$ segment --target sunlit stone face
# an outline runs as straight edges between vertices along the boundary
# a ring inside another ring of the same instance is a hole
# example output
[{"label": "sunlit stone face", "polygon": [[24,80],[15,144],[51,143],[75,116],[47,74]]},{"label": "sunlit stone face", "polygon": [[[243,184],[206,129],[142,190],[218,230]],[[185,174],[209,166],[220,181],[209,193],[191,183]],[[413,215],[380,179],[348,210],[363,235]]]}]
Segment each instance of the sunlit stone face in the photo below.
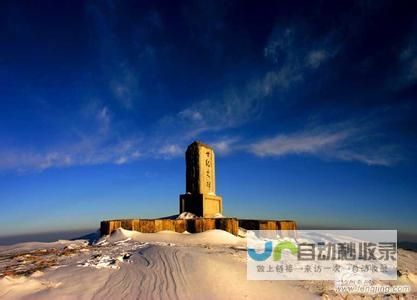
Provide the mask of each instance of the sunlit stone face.
[{"label": "sunlit stone face", "polygon": [[194,213],[197,215],[206,217],[217,214],[222,212],[222,198],[216,195],[215,168],[215,155],[213,150],[211,147],[200,142],[194,142],[187,148],[186,155],[186,190],[187,194],[180,195],[180,213],[185,211]]},{"label": "sunlit stone face", "polygon": [[186,173],[187,189],[186,187],[187,193],[196,194],[215,194],[215,155],[213,149],[206,145],[199,143],[194,143],[187,148],[186,159],[187,169]]},{"label": "sunlit stone face", "polygon": [[200,183],[200,192],[204,194],[215,194],[215,176],[214,155],[214,151],[211,149],[204,146],[199,146],[199,160],[200,170],[199,174],[200,178],[199,185]]}]

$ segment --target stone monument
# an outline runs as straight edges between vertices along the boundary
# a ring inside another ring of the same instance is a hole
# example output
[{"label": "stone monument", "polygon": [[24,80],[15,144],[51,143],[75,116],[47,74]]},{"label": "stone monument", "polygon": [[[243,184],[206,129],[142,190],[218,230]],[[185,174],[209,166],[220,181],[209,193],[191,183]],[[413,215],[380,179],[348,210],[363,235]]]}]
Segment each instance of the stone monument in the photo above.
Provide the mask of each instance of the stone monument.
[{"label": "stone monument", "polygon": [[186,160],[186,194],[180,195],[179,199],[180,213],[185,212],[190,212],[198,216],[206,218],[222,214],[222,197],[216,195],[215,166],[215,156],[213,148],[200,142],[194,142],[188,146],[185,156]]},{"label": "stone monument", "polygon": [[120,228],[146,233],[152,233],[165,230],[169,230],[182,233],[183,232],[195,233],[209,230],[218,229],[226,231],[235,235],[239,233],[239,227],[249,230],[296,230],[296,222],[288,220],[271,220],[241,219],[230,217],[223,217],[222,198],[216,194],[215,167],[215,155],[213,149],[209,146],[200,142],[194,142],[188,146],[186,153],[186,193],[179,196],[180,212],[190,212],[198,216],[191,219],[176,215],[169,217],[154,219],[125,219],[105,220],[100,223],[100,229],[101,235],[107,235]]}]

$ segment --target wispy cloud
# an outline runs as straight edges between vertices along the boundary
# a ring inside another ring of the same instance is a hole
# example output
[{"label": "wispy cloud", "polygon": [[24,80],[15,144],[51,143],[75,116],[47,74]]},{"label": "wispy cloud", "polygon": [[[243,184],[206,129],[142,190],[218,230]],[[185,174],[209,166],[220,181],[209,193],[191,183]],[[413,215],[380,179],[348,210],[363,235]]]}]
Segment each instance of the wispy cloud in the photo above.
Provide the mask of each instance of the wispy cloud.
[{"label": "wispy cloud", "polygon": [[167,144],[169,145],[165,145],[157,151],[158,154],[164,158],[171,158],[180,156],[184,154],[184,150],[180,145],[176,144]]},{"label": "wispy cloud", "polygon": [[128,109],[132,109],[135,101],[133,100],[140,95],[137,75],[131,70],[133,69],[129,67],[123,62],[119,68],[119,75],[114,74],[112,79],[110,81],[110,89],[113,95],[122,105],[124,107]]},{"label": "wispy cloud", "polygon": [[23,173],[35,171],[42,171],[51,168],[58,168],[76,166],[94,165],[107,163],[122,164],[138,159],[140,154],[134,141],[118,141],[107,145],[97,140],[85,140],[75,143],[60,147],[55,147],[42,151],[22,149],[15,149],[1,150],[0,170],[6,171],[8,170]]},{"label": "wispy cloud", "polygon": [[[349,161],[357,161],[370,165],[392,165],[400,160],[397,147],[383,144],[368,143],[368,131],[353,124],[342,126],[315,127],[292,132],[283,132],[257,141],[239,132],[237,139],[231,132],[260,118],[267,104],[279,100],[286,100],[275,96],[281,91],[290,91],[327,66],[336,56],[342,46],[338,43],[333,32],[325,33],[317,37],[312,35],[303,25],[289,26],[277,26],[272,31],[260,56],[268,62],[266,67],[244,76],[239,77],[238,83],[232,81],[225,84],[224,88],[215,91],[207,96],[174,111],[168,111],[165,117],[156,120],[140,138],[132,133],[135,129],[117,127],[117,117],[111,109],[111,105],[93,104],[83,110],[88,126],[80,126],[75,137],[35,149],[28,149],[3,146],[0,151],[0,170],[18,170],[22,172],[33,170],[44,170],[49,168],[110,163],[122,165],[146,157],[166,158],[181,157],[187,145],[190,141],[204,137],[213,145],[217,153],[225,155],[240,151],[246,151],[261,157],[280,157],[290,155],[310,155],[326,159]],[[111,96],[124,108],[132,109],[141,93],[141,76],[147,73],[139,68],[140,63],[149,59],[155,60],[157,51],[152,45],[138,39],[133,60],[117,46],[121,41],[115,31],[116,16],[113,2],[101,5],[89,5],[88,13],[92,18],[100,52],[99,61],[102,65],[103,77]],[[402,52],[400,58],[407,80],[417,80],[416,46],[413,41]],[[160,31],[163,27],[163,20],[157,12],[153,12],[144,18],[145,25],[138,22],[133,36],[143,37],[152,34],[152,28]],[[214,32],[210,32],[209,41]],[[276,102],[273,107],[277,109]]]},{"label": "wispy cloud", "polygon": [[329,52],[328,54],[327,50],[321,49],[319,50],[313,50],[309,52],[306,58],[306,63],[308,67],[315,69],[317,68],[324,62],[329,58]]},{"label": "wispy cloud", "polygon": [[259,96],[250,90],[250,85],[240,91],[237,88],[231,87],[227,89],[220,95],[220,99],[207,99],[191,105],[178,113],[177,119],[187,123],[192,122],[193,126],[189,126],[192,127],[191,136],[196,136],[201,133],[206,132],[223,130],[226,129],[236,127],[256,118],[261,111],[261,105]]},{"label": "wispy cloud", "polygon": [[[90,2],[87,6],[86,11],[88,18],[92,24],[92,31],[96,40],[97,50],[98,55],[97,59],[100,66],[102,79],[106,84],[108,90],[114,99],[123,107],[128,110],[133,109],[141,96],[140,82],[141,78],[141,74],[134,59],[130,59],[123,47],[124,43],[123,38],[117,31],[117,25],[120,20],[120,16],[116,13],[118,4],[111,1],[105,1],[96,3]],[[157,14],[144,19],[150,27],[160,26]],[[143,45],[144,51],[148,53],[151,48],[149,45]],[[132,42],[140,43],[138,40],[132,40]]]},{"label": "wispy cloud", "polygon": [[124,164],[136,160],[142,156],[140,148],[139,138],[132,136],[119,136],[112,123],[110,110],[105,106],[99,106],[94,102],[88,105],[82,110],[80,118],[83,124],[88,123],[88,129],[84,127],[74,130],[75,134],[69,138],[58,141],[54,144],[46,145],[38,149],[27,147],[15,147],[8,145],[2,145],[0,152],[0,170],[7,171],[16,171],[20,173],[35,171],[42,171],[51,168],[58,168],[75,166],[105,164],[105,163]]},{"label": "wispy cloud", "polygon": [[274,64],[275,68],[266,74],[260,84],[268,94],[275,88],[288,88],[305,78],[306,74],[315,70],[334,57],[340,49],[341,45],[336,43],[335,35],[332,31],[320,38],[314,38],[308,35],[308,30],[299,24],[296,26],[284,27],[278,26],[274,29],[264,50],[264,56]]},{"label": "wispy cloud", "polygon": [[370,165],[392,166],[401,160],[400,150],[398,146],[385,144],[373,144],[372,137],[367,130],[368,129],[351,127],[353,125],[348,123],[340,125],[314,128],[293,133],[281,134],[268,138],[262,139],[253,143],[246,148],[249,152],[262,157],[268,156],[277,157],[281,157],[289,155],[309,155],[329,160],[356,161]]},{"label": "wispy cloud", "polygon": [[407,84],[414,84],[417,80],[417,42],[414,37],[413,37],[407,45],[401,52],[399,57],[402,76],[401,77],[403,83]]},{"label": "wispy cloud", "polygon": [[[210,96],[185,107],[175,114],[167,115],[159,121],[150,143],[152,148],[157,149],[155,153],[173,156],[180,155],[172,145],[180,145],[179,148],[184,148],[189,141],[213,133],[220,133],[237,128],[254,121],[261,117],[265,104],[272,99],[276,91],[290,89],[298,82],[303,81],[306,76],[315,71],[335,56],[340,46],[335,46],[332,33],[316,40],[311,37],[306,38],[302,35],[303,31],[296,26],[282,28],[277,26],[271,34],[263,53],[266,60],[272,63],[269,69],[254,78],[249,77],[245,84],[238,86],[231,83],[222,91],[214,93]],[[213,144],[219,154],[229,154],[241,148],[234,137],[220,140],[214,139]]]},{"label": "wispy cloud", "polygon": [[109,131],[111,119],[110,121],[110,115],[108,107],[105,106],[98,110],[98,111],[96,114],[97,119],[99,124],[99,133],[101,134],[105,134]]},{"label": "wispy cloud", "polygon": [[261,140],[255,143],[250,146],[250,151],[256,155],[261,156],[282,156],[290,154],[317,154],[321,152],[333,151],[331,149],[335,149],[351,135],[350,131],[327,132],[323,132],[315,130],[311,131],[300,132],[293,134],[286,134],[278,135],[274,137]]},{"label": "wispy cloud", "polygon": [[210,144],[218,154],[223,155],[227,155],[240,149],[240,146],[238,146],[238,142],[240,141],[240,138],[236,137],[226,137],[228,138],[224,138],[211,142]]},{"label": "wispy cloud", "polygon": [[[240,126],[257,118],[261,112],[261,99],[253,93],[249,92],[247,88],[240,90],[230,87],[219,95],[195,103],[174,114],[168,115],[159,120],[153,131],[150,135],[149,143],[151,148],[155,149],[154,153],[161,153],[161,148],[165,153],[162,154],[179,155],[177,148],[185,149],[187,144],[192,140],[200,138],[204,135],[226,131]],[[171,145],[180,145],[174,149]]]},{"label": "wispy cloud", "polygon": [[368,165],[383,166],[392,166],[398,163],[403,160],[401,153],[401,148],[397,145],[381,145],[374,147],[368,147],[364,149],[340,149],[333,153],[333,157],[340,160],[347,161],[355,161],[363,163]]},{"label": "wispy cloud", "polygon": [[245,84],[238,86],[231,83],[222,91],[215,93],[211,96],[196,102],[184,108],[176,114],[167,116],[161,120],[159,124],[162,131],[175,132],[169,136],[179,140],[189,140],[200,136],[205,133],[222,131],[232,128],[236,128],[242,125],[253,121],[260,117],[265,103],[274,96],[275,92],[281,89],[286,90],[293,87],[295,83],[303,81],[309,72],[313,72],[335,56],[341,45],[335,46],[334,34],[330,33],[319,39],[315,39],[309,36],[307,38],[303,36],[304,31],[299,26],[283,27],[277,26],[273,31],[266,45],[263,53],[266,60],[272,63],[269,69],[255,77],[249,75]]}]

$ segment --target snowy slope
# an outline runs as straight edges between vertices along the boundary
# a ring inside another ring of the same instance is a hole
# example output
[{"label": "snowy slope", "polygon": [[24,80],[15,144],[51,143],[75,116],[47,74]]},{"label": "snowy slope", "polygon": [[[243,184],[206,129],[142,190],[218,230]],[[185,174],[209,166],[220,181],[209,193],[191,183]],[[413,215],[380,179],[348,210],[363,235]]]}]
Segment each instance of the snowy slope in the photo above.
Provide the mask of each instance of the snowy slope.
[{"label": "snowy slope", "polygon": [[[251,281],[246,281],[246,252],[242,250],[246,243],[245,239],[220,230],[214,230],[196,234],[165,232],[146,234],[119,229],[110,236],[102,238],[94,245],[89,245],[83,241],[62,241],[54,243],[36,243],[4,247],[0,248],[0,299],[181,299],[315,299],[325,295],[338,297],[331,292],[332,282]],[[399,254],[400,277],[399,282],[415,285],[417,258],[416,253],[400,249]]]}]

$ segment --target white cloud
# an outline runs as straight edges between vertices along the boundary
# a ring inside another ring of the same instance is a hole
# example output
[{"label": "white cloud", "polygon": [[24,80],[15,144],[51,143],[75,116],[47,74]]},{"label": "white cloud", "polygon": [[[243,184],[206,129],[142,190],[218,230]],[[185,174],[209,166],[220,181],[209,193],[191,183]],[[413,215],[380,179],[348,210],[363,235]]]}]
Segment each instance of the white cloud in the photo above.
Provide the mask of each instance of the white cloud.
[{"label": "white cloud", "polygon": [[117,141],[107,144],[94,139],[89,142],[85,141],[79,141],[75,143],[60,147],[55,147],[45,152],[41,151],[36,151],[24,149],[7,149],[0,151],[0,170],[5,170],[16,171],[20,173],[24,173],[34,171],[42,171],[51,168],[61,168],[74,166],[93,165],[103,164],[107,163],[124,164],[138,159],[137,151],[134,149],[139,146],[130,142],[128,148],[125,142],[121,141]]},{"label": "white cloud", "polygon": [[261,157],[269,156],[276,157],[281,157],[289,155],[310,155],[329,160],[356,161],[370,165],[392,166],[401,160],[400,149],[396,146],[382,144],[374,144],[366,129],[355,128],[345,124],[345,126],[332,126],[327,129],[322,127],[302,131],[290,134],[282,134],[257,141],[246,147],[247,151]]},{"label": "white cloud", "polygon": [[258,86],[263,88],[266,97],[276,88],[288,88],[305,78],[305,74],[319,68],[325,62],[334,57],[337,53],[340,47],[335,45],[334,39],[334,35],[331,31],[321,39],[313,38],[306,34],[309,31],[304,28],[293,27],[283,28],[277,26],[272,33],[264,50],[264,56],[276,65],[276,68],[268,72]]},{"label": "white cloud", "polygon": [[214,149],[216,153],[222,155],[226,155],[231,153],[236,150],[238,150],[238,146],[236,145],[239,140],[239,138],[226,138],[219,140],[209,143]]},{"label": "white cloud", "polygon": [[184,154],[183,150],[179,145],[175,144],[168,144],[170,145],[165,145],[161,148],[159,149],[158,153],[162,155],[163,157],[168,158],[179,156]]},{"label": "white cloud", "polygon": [[307,56],[306,61],[307,65],[312,68],[315,69],[319,67],[324,61],[328,59],[328,54],[326,50],[312,50]]},{"label": "white cloud", "polygon": [[133,109],[136,100],[140,95],[139,83],[140,73],[134,65],[134,60],[129,60],[127,55],[124,53],[124,49],[120,46],[123,42],[115,29],[119,16],[115,13],[117,4],[110,1],[103,1],[105,2],[95,3],[91,2],[86,5],[86,12],[96,39],[97,51],[103,79],[104,79],[111,94],[118,103],[127,110]]},{"label": "white cloud", "polygon": [[410,36],[399,54],[398,59],[399,69],[397,75],[399,80],[398,84],[401,86],[413,84],[417,81],[417,40],[416,35],[417,29],[413,29]]},{"label": "white cloud", "polygon": [[142,155],[141,152],[140,152],[137,150],[136,150],[131,153],[131,157],[136,159],[137,158],[138,158]]},{"label": "white cloud", "polygon": [[123,63],[119,68],[118,76],[116,76],[111,80],[110,84],[110,88],[114,97],[127,109],[133,108],[135,97],[139,96],[139,91],[138,80],[135,74]]},{"label": "white cloud", "polygon": [[199,121],[203,120],[202,114],[198,111],[188,108],[179,112],[179,116],[182,118],[191,120],[192,121]]},{"label": "white cloud", "polygon": [[348,131],[334,132],[323,132],[307,131],[288,135],[284,135],[284,134],[258,141],[250,146],[250,152],[251,152],[258,156],[283,156],[289,154],[316,154],[323,151],[326,151],[337,146],[349,137],[350,133]]},{"label": "white cloud", "polygon": [[117,158],[115,162],[115,163],[119,165],[124,164],[127,162],[128,162],[128,158],[124,156]]},{"label": "white cloud", "polygon": [[96,115],[100,126],[99,131],[101,134],[105,134],[108,132],[110,125],[111,119],[110,121],[110,116],[109,109],[105,106],[99,110]]},{"label": "white cloud", "polygon": [[[187,106],[175,114],[164,117],[159,123],[151,143],[155,149],[161,149],[168,153],[165,144],[179,144],[184,146],[191,140],[201,137],[202,135],[234,128],[255,120],[261,115],[264,103],[269,98],[278,90],[291,88],[296,83],[303,80],[306,72],[319,68],[324,62],[332,58],[337,51],[331,47],[330,37],[310,45],[300,44],[299,39],[303,40],[296,29],[289,28],[282,31],[277,30],[272,34],[263,54],[274,63],[273,68],[256,78],[249,80],[241,88],[231,85],[220,93]],[[230,153],[232,144],[236,149],[236,141],[219,141],[216,146],[221,153]]]},{"label": "white cloud", "polygon": [[407,59],[404,59],[403,64],[403,72],[405,80],[410,83],[414,83],[417,79],[417,49],[414,54],[414,57],[411,57]]},{"label": "white cloud", "polygon": [[373,149],[362,150],[363,152],[358,151],[360,150],[350,150],[348,149],[344,150],[340,150],[336,153],[335,158],[346,161],[358,161],[369,165],[390,166],[394,165],[402,160],[402,158],[399,154],[401,150],[398,146],[378,146]]},{"label": "white cloud", "polygon": [[232,87],[221,93],[219,97],[213,97],[195,103],[185,108],[178,113],[166,116],[160,120],[155,130],[151,144],[158,148],[166,144],[180,144],[187,143],[205,133],[215,132],[237,127],[258,117],[260,112],[261,105],[259,95],[251,90],[247,87],[242,88],[240,91]]},{"label": "white cloud", "polygon": [[265,57],[273,62],[273,67],[256,78],[249,80],[241,87],[237,87],[232,84],[220,93],[192,104],[176,114],[167,116],[160,121],[159,128],[160,132],[170,132],[167,139],[177,142],[189,141],[198,137],[204,133],[215,132],[238,127],[259,117],[265,100],[270,97],[279,89],[287,89],[304,79],[306,72],[319,68],[324,62],[332,58],[337,52],[336,47],[333,47],[332,38],[327,36],[318,41],[311,39],[307,44],[304,40],[309,40],[300,35],[303,31],[296,28],[289,28],[281,29],[277,27],[272,34],[264,50]]},{"label": "white cloud", "polygon": [[57,143],[45,146],[41,149],[25,148],[22,147],[18,148],[5,145],[1,145],[0,150],[0,170],[16,171],[22,173],[33,171],[42,171],[51,168],[60,168],[73,166],[94,165],[107,163],[124,164],[138,159],[141,155],[139,142],[138,138],[131,136],[119,136],[113,127],[110,117],[111,113],[107,106],[101,107],[95,103],[91,103],[82,110],[80,118],[82,125],[88,124],[88,129],[82,126],[83,130],[75,130],[76,135],[64,139]]},{"label": "white cloud", "polygon": [[273,93],[275,89],[280,88],[289,88],[292,84],[297,82],[303,80],[303,73],[299,71],[299,69],[292,67],[294,66],[287,65],[276,71],[268,71],[265,75],[260,81],[256,83],[256,86],[263,97],[269,96]]}]

